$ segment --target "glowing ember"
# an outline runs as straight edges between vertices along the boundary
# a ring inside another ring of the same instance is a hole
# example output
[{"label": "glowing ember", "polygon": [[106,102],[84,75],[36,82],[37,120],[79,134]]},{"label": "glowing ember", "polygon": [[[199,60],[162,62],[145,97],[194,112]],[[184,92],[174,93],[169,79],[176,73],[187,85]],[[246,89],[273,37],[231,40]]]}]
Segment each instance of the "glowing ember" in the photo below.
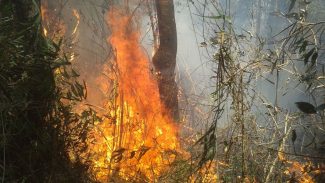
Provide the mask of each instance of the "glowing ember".
[{"label": "glowing ember", "polygon": [[91,171],[99,181],[118,180],[137,181],[141,182],[146,181],[157,181],[159,177],[175,159],[179,146],[176,126],[170,116],[167,116],[166,110],[161,104],[157,84],[150,71],[149,61],[144,51],[139,44],[139,31],[134,28],[131,18],[126,12],[116,10],[112,10],[108,16],[108,20],[111,30],[111,35],[108,41],[115,48],[116,54],[116,63],[118,70],[118,79],[117,94],[113,103],[106,106],[107,114],[105,120],[97,123],[93,131],[89,133],[88,142],[89,148],[87,152],[92,165]]}]

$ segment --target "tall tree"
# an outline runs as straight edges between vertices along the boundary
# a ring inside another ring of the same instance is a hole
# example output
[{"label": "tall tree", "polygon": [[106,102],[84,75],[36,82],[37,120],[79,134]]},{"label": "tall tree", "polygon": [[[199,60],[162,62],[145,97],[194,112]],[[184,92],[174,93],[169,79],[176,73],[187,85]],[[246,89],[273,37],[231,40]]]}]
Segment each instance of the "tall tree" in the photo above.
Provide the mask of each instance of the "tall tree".
[{"label": "tall tree", "polygon": [[178,92],[177,85],[175,81],[175,68],[176,64],[177,44],[177,36],[173,0],[155,0],[157,13],[158,25],[159,36],[158,37],[160,43],[158,49],[153,57],[153,64],[158,74],[158,85],[161,98],[163,103],[169,111],[168,111],[175,120],[179,120],[178,101],[177,94]]}]

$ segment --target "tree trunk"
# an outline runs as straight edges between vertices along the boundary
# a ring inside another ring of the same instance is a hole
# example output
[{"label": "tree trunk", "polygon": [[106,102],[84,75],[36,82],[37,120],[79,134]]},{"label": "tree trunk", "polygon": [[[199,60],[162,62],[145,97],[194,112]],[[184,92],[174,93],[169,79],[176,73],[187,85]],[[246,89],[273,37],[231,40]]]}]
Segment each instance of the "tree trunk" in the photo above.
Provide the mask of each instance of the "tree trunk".
[{"label": "tree trunk", "polygon": [[175,21],[173,0],[156,0],[157,17],[158,21],[159,41],[160,43],[158,49],[153,57],[153,64],[158,75],[158,85],[161,99],[168,111],[167,111],[175,120],[179,120],[178,99],[177,95],[178,91],[175,79],[176,53],[177,55],[177,38],[176,25]]}]

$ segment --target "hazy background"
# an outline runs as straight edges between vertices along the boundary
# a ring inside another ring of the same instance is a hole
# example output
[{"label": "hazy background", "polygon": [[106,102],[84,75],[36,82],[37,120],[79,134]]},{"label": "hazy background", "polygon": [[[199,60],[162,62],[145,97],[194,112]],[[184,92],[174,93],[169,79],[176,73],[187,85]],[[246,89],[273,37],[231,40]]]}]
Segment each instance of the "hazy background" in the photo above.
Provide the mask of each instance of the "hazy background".
[{"label": "hazy background", "polygon": [[[271,49],[274,47],[272,37],[291,23],[281,13],[287,13],[290,0],[233,0],[228,5],[226,0],[215,1],[211,0],[174,0],[177,29],[178,45],[176,77],[180,90],[180,110],[184,117],[184,126],[203,132],[205,131],[208,123],[213,117],[212,107],[214,103],[211,94],[215,89],[215,82],[212,78],[216,65],[211,59],[214,49],[200,46],[201,41],[209,44],[209,39],[215,35],[213,25],[208,24],[209,20],[202,16],[215,16],[219,15],[213,4],[217,4],[217,8],[230,15],[232,24],[237,35],[241,34],[246,35],[247,41],[243,46],[244,54],[241,58],[243,62],[247,61],[255,55],[253,48],[258,44],[257,38],[263,39],[268,43],[267,47]],[[91,90],[85,103],[91,104],[95,106],[101,106],[109,94],[102,90],[101,81],[98,81],[98,77],[106,78],[103,74],[103,66],[108,64],[113,53],[107,42],[109,31],[105,19],[109,4],[104,0],[71,0],[52,2],[58,9],[63,6],[61,14],[64,18],[64,22],[71,28],[76,24],[76,19],[72,13],[72,9],[78,9],[81,19],[75,43],[71,48],[79,55],[73,63],[74,67],[80,72],[81,76],[87,83],[87,88]],[[279,75],[279,91],[275,88],[276,73],[260,73],[260,77],[256,78],[254,87],[258,94],[264,97],[269,104],[278,106],[292,112],[298,111],[295,102],[302,101],[316,103],[309,96],[304,85],[298,85],[299,78],[290,76],[284,72]],[[143,17],[139,22],[143,36],[141,42],[149,57],[152,55],[153,39],[150,24],[150,20],[144,5],[137,8],[137,13]],[[325,10],[325,1],[319,0],[314,0],[309,8],[311,13],[307,16],[311,21],[325,21],[325,13],[320,10]],[[266,110],[265,104],[257,102],[253,109],[262,125],[268,123],[263,117]],[[318,105],[325,102],[324,95],[320,94],[316,101]],[[227,109],[221,121],[228,122],[230,114]],[[132,1],[130,9],[136,8],[139,1]],[[324,60],[319,59],[319,68],[324,67]],[[296,67],[302,71],[302,63]],[[274,101],[277,94],[279,101]],[[231,108],[229,103],[226,109]],[[318,58],[324,58],[323,54]]]}]

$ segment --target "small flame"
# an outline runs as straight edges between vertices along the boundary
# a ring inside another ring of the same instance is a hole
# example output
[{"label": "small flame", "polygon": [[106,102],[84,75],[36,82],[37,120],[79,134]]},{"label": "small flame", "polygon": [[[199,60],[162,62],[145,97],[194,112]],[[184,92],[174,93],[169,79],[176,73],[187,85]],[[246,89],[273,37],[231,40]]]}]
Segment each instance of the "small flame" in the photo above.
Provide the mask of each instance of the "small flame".
[{"label": "small flame", "polygon": [[43,28],[43,33],[46,38],[47,36],[47,29],[45,28]]},{"label": "small flame", "polygon": [[77,31],[80,23],[80,16],[77,10],[75,9],[73,9],[73,14],[77,21],[77,22],[73,30],[72,35],[76,34]]},{"label": "small flame", "polygon": [[[79,12],[75,9],[72,10],[73,15],[76,19],[77,22],[76,23],[74,27],[71,36],[72,34],[72,43],[71,43],[72,45],[76,44],[78,37],[79,36],[78,31],[80,23],[80,17]],[[70,56],[70,62],[74,61],[76,53],[73,51]]]},{"label": "small flame", "polygon": [[48,19],[48,13],[46,5],[43,5],[42,3],[41,8],[41,12],[43,27],[43,33],[46,38],[47,36],[47,34],[48,32],[44,25],[45,24],[47,23]]}]

